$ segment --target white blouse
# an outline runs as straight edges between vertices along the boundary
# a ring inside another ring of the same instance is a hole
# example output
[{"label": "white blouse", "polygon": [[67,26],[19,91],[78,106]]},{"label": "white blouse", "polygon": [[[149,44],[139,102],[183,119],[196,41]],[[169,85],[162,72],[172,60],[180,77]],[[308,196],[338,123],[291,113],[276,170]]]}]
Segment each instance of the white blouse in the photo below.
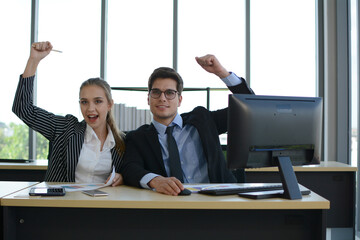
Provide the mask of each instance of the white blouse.
[{"label": "white blouse", "polygon": [[81,150],[78,163],[76,168],[75,175],[75,179],[76,183],[104,183],[111,174],[112,166],[112,161],[111,154],[110,150],[115,146],[115,141],[111,130],[109,126],[107,126],[108,130],[108,134],[106,139],[104,143],[102,151],[100,151],[101,143],[94,131],[94,130],[87,124],[84,138],[84,142]]}]

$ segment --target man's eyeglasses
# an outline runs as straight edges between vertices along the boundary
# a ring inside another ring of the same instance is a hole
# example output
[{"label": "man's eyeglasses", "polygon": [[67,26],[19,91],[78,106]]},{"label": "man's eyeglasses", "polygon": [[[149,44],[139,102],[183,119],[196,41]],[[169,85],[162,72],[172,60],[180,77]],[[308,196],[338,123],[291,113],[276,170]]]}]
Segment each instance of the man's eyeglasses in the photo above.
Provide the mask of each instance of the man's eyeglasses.
[{"label": "man's eyeglasses", "polygon": [[166,91],[162,91],[159,89],[155,88],[150,90],[150,96],[155,99],[161,98],[160,97],[163,92],[164,94],[166,99],[170,100],[174,99],[176,95],[178,92],[178,91],[170,89],[164,90]]}]

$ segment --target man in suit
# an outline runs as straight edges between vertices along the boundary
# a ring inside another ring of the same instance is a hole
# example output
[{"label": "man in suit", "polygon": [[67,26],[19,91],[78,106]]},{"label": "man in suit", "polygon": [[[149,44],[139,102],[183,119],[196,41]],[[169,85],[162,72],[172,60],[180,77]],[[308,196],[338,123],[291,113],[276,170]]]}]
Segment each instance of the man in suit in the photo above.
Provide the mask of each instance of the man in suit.
[{"label": "man in suit", "polygon": [[[123,175],[125,184],[145,188],[151,188],[160,193],[171,195],[178,195],[184,188],[183,183],[225,183],[236,182],[235,178],[227,168],[218,135],[227,132],[227,108],[216,111],[210,111],[202,107],[196,107],[193,111],[179,115],[178,110],[182,101],[183,80],[179,74],[171,68],[162,67],[154,70],[149,79],[148,86],[149,91],[148,98],[148,103],[154,119],[150,125],[144,125],[137,129],[128,133],[126,137],[126,151],[124,156]],[[216,75],[224,82],[233,93],[254,94],[248,86],[245,80],[228,71],[223,67],[215,56],[211,55],[196,58],[197,63],[208,72]],[[165,129],[174,125],[172,135],[175,139],[179,154],[181,169],[176,178],[171,166],[170,152],[173,150],[168,150],[167,130]]]}]

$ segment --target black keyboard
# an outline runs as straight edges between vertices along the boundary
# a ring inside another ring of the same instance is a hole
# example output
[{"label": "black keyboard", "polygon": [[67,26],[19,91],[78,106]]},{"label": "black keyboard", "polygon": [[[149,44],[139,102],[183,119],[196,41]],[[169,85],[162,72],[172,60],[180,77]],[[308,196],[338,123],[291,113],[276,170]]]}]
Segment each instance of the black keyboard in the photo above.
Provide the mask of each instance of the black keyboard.
[{"label": "black keyboard", "polygon": [[61,187],[32,187],[29,192],[29,195],[32,196],[64,196],[66,192],[65,188]]},{"label": "black keyboard", "polygon": [[215,188],[217,187],[211,188],[203,189],[198,192],[198,193],[210,195],[218,195],[216,196],[225,195],[231,195],[240,193],[255,192],[264,191],[283,190],[282,184],[280,182],[280,184],[252,185],[248,186],[250,185],[241,186],[234,188]]}]

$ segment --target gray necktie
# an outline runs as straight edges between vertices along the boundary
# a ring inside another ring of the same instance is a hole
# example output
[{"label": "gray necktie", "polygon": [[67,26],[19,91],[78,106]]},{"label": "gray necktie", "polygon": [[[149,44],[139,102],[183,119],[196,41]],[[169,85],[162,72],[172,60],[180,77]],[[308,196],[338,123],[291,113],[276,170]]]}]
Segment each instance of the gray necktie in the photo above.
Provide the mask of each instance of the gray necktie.
[{"label": "gray necktie", "polygon": [[175,177],[183,183],[183,178],[181,165],[180,161],[179,152],[177,146],[177,144],[172,134],[174,126],[173,126],[166,128],[167,138],[168,147],[169,155],[169,159],[170,175]]}]

